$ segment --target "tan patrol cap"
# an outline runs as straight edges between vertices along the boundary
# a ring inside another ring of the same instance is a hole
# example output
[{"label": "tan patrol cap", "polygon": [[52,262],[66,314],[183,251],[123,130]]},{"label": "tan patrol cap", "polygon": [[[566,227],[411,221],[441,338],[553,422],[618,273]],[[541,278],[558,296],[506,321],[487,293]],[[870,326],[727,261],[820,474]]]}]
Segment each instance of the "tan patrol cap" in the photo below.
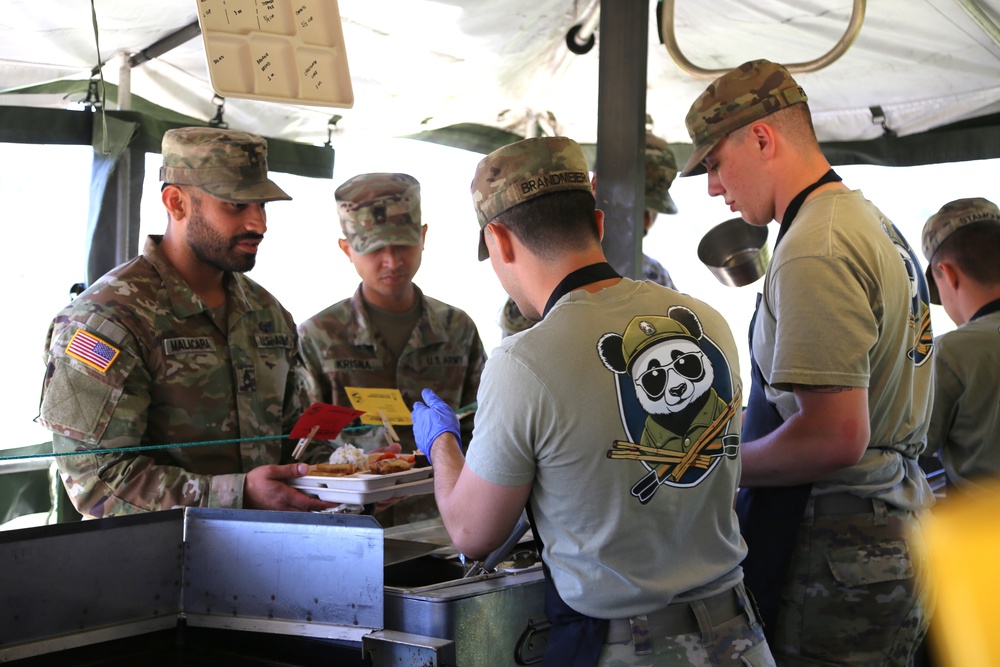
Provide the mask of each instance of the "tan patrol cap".
[{"label": "tan patrol cap", "polygon": [[1000,207],[985,198],[965,198],[952,201],[942,206],[940,210],[929,218],[923,227],[921,240],[923,253],[929,264],[925,272],[930,295],[931,304],[941,305],[940,295],[931,268],[934,255],[947,238],[960,229],[976,223],[985,223],[1000,224]]},{"label": "tan patrol cap", "polygon": [[681,177],[705,173],[702,162],[705,158],[725,136],[740,128],[783,108],[807,101],[807,96],[785,67],[767,60],[755,60],[746,62],[715,80],[692,105],[686,117],[686,126],[695,149],[681,171]]},{"label": "tan patrol cap", "polygon": [[205,127],[187,127],[168,130],[163,136],[161,148],[163,161],[160,171],[160,179],[164,184],[194,185],[212,197],[234,203],[262,203],[278,200],[292,200],[286,193],[267,177],[267,143],[262,137],[243,131]]}]

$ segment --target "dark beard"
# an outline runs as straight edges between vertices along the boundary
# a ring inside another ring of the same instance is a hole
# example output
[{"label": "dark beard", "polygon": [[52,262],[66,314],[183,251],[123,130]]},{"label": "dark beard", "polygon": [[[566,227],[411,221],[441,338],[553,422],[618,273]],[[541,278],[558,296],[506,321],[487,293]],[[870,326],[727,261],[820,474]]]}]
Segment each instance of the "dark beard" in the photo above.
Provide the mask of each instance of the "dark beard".
[{"label": "dark beard", "polygon": [[233,250],[237,243],[247,239],[255,239],[262,238],[260,234],[248,233],[235,236],[227,241],[210,226],[203,216],[199,206],[192,211],[188,224],[188,243],[197,259],[203,263],[225,272],[247,272],[254,268],[256,260],[256,254],[238,253]]}]

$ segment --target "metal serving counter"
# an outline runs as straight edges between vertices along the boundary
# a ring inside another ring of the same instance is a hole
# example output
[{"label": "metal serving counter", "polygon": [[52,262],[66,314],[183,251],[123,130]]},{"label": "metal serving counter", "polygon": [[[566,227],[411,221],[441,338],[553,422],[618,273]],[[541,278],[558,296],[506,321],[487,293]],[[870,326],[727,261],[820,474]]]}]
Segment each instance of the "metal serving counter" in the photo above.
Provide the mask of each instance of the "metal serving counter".
[{"label": "metal serving counter", "polygon": [[539,662],[544,647],[543,576],[539,564],[462,579],[464,569],[439,522],[427,522],[383,530],[372,516],[190,508],[0,533],[0,662],[45,663],[111,665],[261,664],[426,665],[512,665]]}]

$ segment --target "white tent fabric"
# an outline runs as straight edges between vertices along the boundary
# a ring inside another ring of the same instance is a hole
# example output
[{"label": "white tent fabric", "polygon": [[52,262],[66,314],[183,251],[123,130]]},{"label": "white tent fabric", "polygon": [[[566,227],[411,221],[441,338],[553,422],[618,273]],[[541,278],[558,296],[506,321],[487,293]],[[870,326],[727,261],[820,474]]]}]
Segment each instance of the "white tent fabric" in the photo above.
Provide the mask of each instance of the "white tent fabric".
[{"label": "white tent fabric", "polygon": [[[228,125],[273,137],[314,144],[327,142],[331,116],[340,115],[335,132],[353,135],[401,136],[458,123],[476,123],[527,135],[529,124],[539,122],[549,132],[569,135],[584,143],[596,142],[599,47],[578,56],[569,51],[564,38],[572,26],[597,19],[599,0],[339,0],[339,7],[355,99],[353,108],[318,107],[226,98],[223,114]],[[852,141],[879,138],[887,128],[901,137],[1000,111],[1000,0],[869,0],[860,34],[844,56],[818,72],[796,75],[809,97],[821,141]],[[787,64],[808,61],[826,53],[846,30],[852,0],[674,0],[674,28],[680,49],[690,61],[704,68],[728,68],[759,56]],[[79,0],[6,0],[0,28],[0,93],[60,80],[86,80],[98,61],[90,2]],[[119,81],[119,54],[133,54],[198,19],[199,0],[94,0],[103,74],[110,84]],[[130,71],[131,94],[188,116],[208,121],[217,113],[200,36]],[[649,22],[646,108],[655,132],[673,143],[688,143],[683,116],[708,81],[688,75],[671,60],[657,30],[657,2],[651,1]],[[65,94],[29,95],[0,94],[0,104],[66,107]],[[881,107],[885,120],[873,119],[872,107]],[[294,4],[307,6],[318,0],[299,0]]]}]

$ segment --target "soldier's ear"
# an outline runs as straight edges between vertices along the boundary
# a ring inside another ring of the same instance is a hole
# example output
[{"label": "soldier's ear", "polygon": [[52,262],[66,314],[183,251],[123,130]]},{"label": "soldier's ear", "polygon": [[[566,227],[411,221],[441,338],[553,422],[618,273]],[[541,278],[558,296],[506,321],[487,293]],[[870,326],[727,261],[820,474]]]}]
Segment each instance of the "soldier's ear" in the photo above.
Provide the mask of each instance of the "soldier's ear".
[{"label": "soldier's ear", "polygon": [[168,213],[173,220],[184,220],[190,213],[192,204],[191,199],[184,189],[174,184],[168,184],[161,190],[161,199]]},{"label": "soldier's ear", "polygon": [[351,262],[353,265],[353,258],[350,247],[349,243],[346,239],[342,238],[337,240],[340,248]]},{"label": "soldier's ear", "polygon": [[746,132],[745,139],[749,141],[754,148],[755,152],[763,159],[769,159],[774,156],[776,146],[775,139],[775,133],[771,126],[765,122],[757,122],[752,124]]},{"label": "soldier's ear", "polygon": [[951,290],[954,291],[958,288],[962,281],[962,277],[961,273],[954,264],[948,261],[938,261],[934,273],[935,281],[939,282],[946,281]]},{"label": "soldier's ear", "polygon": [[505,264],[510,263],[514,256],[514,252],[511,232],[504,226],[492,222],[487,224],[485,231],[487,243],[490,249],[490,257],[496,252],[498,259]]}]

